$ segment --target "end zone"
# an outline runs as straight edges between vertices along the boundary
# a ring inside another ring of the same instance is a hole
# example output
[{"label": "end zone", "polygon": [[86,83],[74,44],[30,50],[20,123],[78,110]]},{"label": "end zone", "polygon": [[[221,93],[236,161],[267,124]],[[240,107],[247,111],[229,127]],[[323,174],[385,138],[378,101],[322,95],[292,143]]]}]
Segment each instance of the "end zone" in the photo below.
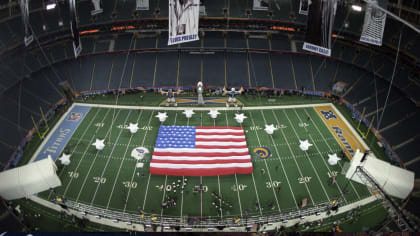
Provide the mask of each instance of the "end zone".
[{"label": "end zone", "polygon": [[71,137],[81,123],[84,118],[85,118],[91,107],[87,106],[81,106],[73,105],[61,118],[48,135],[44,140],[33,156],[29,162],[37,161],[48,157],[50,154],[52,158],[55,161],[64,149]]},{"label": "end zone", "polygon": [[316,111],[335,138],[345,152],[348,158],[351,159],[357,149],[359,149],[364,152],[368,149],[366,145],[354,131],[350,125],[334,107],[330,105],[325,105],[323,106],[319,106],[313,107]]}]

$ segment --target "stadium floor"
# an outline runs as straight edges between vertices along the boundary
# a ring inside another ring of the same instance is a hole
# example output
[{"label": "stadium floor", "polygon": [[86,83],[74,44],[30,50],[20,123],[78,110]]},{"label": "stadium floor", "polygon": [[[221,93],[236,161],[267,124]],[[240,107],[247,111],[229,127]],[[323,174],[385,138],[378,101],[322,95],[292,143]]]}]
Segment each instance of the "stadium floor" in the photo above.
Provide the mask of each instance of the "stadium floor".
[{"label": "stadium floor", "polygon": [[[340,172],[345,160],[340,161],[338,165],[331,166],[327,164],[328,154],[342,152],[342,146],[330,130],[314,107],[277,109],[259,109],[242,111],[249,118],[244,121],[243,126],[246,131],[247,144],[253,157],[254,172],[250,175],[239,175],[204,177],[187,177],[187,187],[181,192],[179,188],[174,192],[171,183],[186,182],[184,177],[150,175],[148,169],[150,154],[143,159],[144,167],[140,169],[135,168],[136,160],[129,155],[135,147],[144,146],[152,152],[160,123],[156,117],[157,111],[152,109],[117,109],[92,107],[64,149],[72,154],[70,166],[59,166],[58,173],[63,185],[56,189],[55,193],[47,191],[37,195],[42,198],[52,200],[58,195],[75,202],[120,212],[139,214],[141,209],[148,215],[179,217],[180,221],[185,216],[197,216],[203,218],[224,218],[268,215],[300,210],[302,199],[308,198],[307,207],[333,201],[339,198],[346,188],[343,199],[345,205],[366,198],[371,195],[365,186],[347,180]],[[236,111],[231,110],[225,111],[214,121],[207,115],[207,111],[199,111],[189,120],[179,111],[170,110],[165,125],[224,126],[239,126],[233,118]],[[259,158],[252,150],[258,147],[268,147],[272,155],[266,159]],[[103,138],[107,139],[105,149],[98,153],[92,144],[96,138]],[[315,145],[306,152],[299,150],[299,140],[307,139]],[[264,130],[264,124],[274,124],[281,128],[271,136],[267,135]],[[160,203],[169,197],[176,199],[176,207],[162,208]],[[125,127],[129,123],[139,122],[140,131],[132,135]],[[192,189],[201,183],[205,186],[205,192],[195,194]],[[337,175],[336,184],[329,185],[331,175]],[[213,203],[222,207],[222,215],[219,215]],[[224,203],[213,196],[213,192],[220,195]]]}]

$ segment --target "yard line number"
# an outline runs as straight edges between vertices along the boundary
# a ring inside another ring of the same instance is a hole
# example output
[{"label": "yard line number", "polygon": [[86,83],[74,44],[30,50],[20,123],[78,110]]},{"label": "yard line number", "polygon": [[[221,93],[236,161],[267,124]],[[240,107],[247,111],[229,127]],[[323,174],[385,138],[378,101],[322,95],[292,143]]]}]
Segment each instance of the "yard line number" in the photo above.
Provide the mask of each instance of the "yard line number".
[{"label": "yard line number", "polygon": [[124,187],[133,189],[137,188],[137,182],[136,182],[125,181],[121,183],[124,185]]},{"label": "yard line number", "polygon": [[69,171],[71,172],[68,172],[70,178],[78,179],[77,178],[79,177],[79,173],[77,172]]},{"label": "yard line number", "polygon": [[280,186],[281,182],[279,181],[274,181],[270,182],[266,182],[266,186],[267,188],[271,188]]},{"label": "yard line number", "polygon": [[338,172],[336,171],[330,171],[327,173],[330,179],[331,178],[334,176],[337,176],[338,174]]},{"label": "yard line number", "polygon": [[104,177],[93,177],[94,182],[97,183],[103,184],[106,183],[106,178]]},{"label": "yard line number", "polygon": [[312,177],[306,176],[304,177],[302,177],[298,178],[299,183],[302,184],[309,183]]}]

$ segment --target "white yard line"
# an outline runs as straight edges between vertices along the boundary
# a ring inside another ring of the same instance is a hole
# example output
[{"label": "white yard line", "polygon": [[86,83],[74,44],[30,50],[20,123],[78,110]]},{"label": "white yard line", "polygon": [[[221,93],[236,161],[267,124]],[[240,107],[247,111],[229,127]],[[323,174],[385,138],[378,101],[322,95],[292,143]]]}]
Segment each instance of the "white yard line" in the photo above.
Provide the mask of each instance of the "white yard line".
[{"label": "white yard line", "polygon": [[[180,217],[180,221],[182,225],[183,222],[183,196],[184,190],[181,190],[181,202]],[[185,181],[183,180],[185,180],[184,176],[182,176],[182,186],[183,188]]]},{"label": "white yard line", "polygon": [[[200,191],[200,215],[202,219],[203,217],[203,191]],[[202,124],[202,112],[200,112],[200,126],[204,126]],[[200,178],[200,185],[201,187],[203,183],[202,181],[203,177],[201,175]]]},{"label": "white yard line", "polygon": [[[127,153],[129,146],[128,144],[124,152],[123,158],[121,162],[116,176],[114,180],[113,186],[110,194],[108,200],[106,208],[107,209],[109,208],[110,202],[112,198],[113,193],[118,179],[119,177],[120,172],[123,164],[125,160],[125,157]],[[142,115],[143,111],[142,109],[136,121],[137,124],[139,120]],[[131,134],[130,138],[128,143],[129,145],[130,144],[132,139],[134,135],[135,134]],[[131,185],[132,181],[131,183],[130,181],[130,187]]]},{"label": "white yard line", "polygon": [[[280,155],[276,146],[274,146],[276,153],[278,157],[278,161],[279,160],[283,171],[285,176],[290,190],[295,203],[296,209],[299,209],[296,199],[291,186],[290,182],[286,173],[286,171],[282,162],[280,158]],[[272,136],[270,134],[270,137],[273,143],[275,142]]]},{"label": "white yard line", "polygon": [[[142,210],[144,210],[145,203],[148,190],[150,180],[151,176],[151,175],[149,172],[148,180],[146,188],[145,197],[143,205]],[[125,213],[128,201],[131,191],[132,188],[129,188],[128,191],[123,210],[124,214]],[[142,141],[141,146],[144,146],[144,144],[147,134],[149,130],[147,128],[146,131]],[[147,127],[148,126],[150,126],[150,123],[152,119],[154,110],[153,112],[152,110],[148,123]],[[133,182],[134,176],[136,172],[136,167],[133,170],[132,176],[130,182]],[[138,159],[136,162],[136,165],[139,161]]]},{"label": "white yard line", "polygon": [[220,184],[220,179],[218,174],[217,179],[218,177],[218,182],[219,198],[219,202],[221,217],[220,215],[221,219],[223,219],[222,204],[222,198]]},{"label": "white yard line", "polygon": [[[329,201],[330,201],[330,197],[329,197],[323,184],[321,180],[317,171],[307,153],[306,151],[305,153],[306,155],[308,160],[312,167],[316,175],[319,182],[320,183],[324,193]],[[289,118],[286,112],[283,109],[283,112],[285,115],[290,124],[291,127],[295,134],[298,139],[300,139],[299,136],[296,131],[293,125],[293,124]]]},{"label": "white yard line", "polygon": [[[162,189],[164,189],[161,203],[163,203],[163,202],[165,198],[166,191],[166,187],[168,175],[165,175],[164,188]],[[161,205],[161,212],[160,216],[161,220],[161,226],[162,228],[162,223],[163,211],[164,209]]]},{"label": "white yard line", "polygon": [[[87,173],[85,177],[82,185],[75,201],[77,202],[78,201],[84,187],[86,183],[87,179],[89,176],[90,172],[92,169],[96,161],[98,155],[100,151],[97,150],[93,161],[92,162]],[[112,126],[111,125],[107,132],[104,138],[105,139],[111,131],[112,130]],[[117,118],[121,110],[119,110],[117,116],[116,116]]]},{"label": "white yard line", "polygon": [[[287,139],[285,134],[284,133],[283,129],[280,129],[281,132],[286,142],[290,152],[292,155],[296,165],[301,178],[303,178],[304,177],[302,172],[296,160],[295,154],[294,153]],[[309,190],[308,186],[306,182],[304,182],[304,184],[311,200],[312,203],[315,207],[315,203]],[[278,119],[276,114],[275,113],[273,109],[272,111],[274,116],[277,122],[278,126],[280,126],[280,123]]]},{"label": "white yard line", "polygon": [[[243,215],[241,201],[239,192],[239,188],[236,174],[235,172],[235,178],[236,190],[238,198],[238,200],[240,211],[241,218],[243,218]],[[229,123],[227,115],[228,111],[227,109],[225,113],[226,122],[226,126],[229,126]],[[258,196],[257,194],[257,198],[258,200]]]},{"label": "white yard line", "polygon": [[[97,111],[94,116],[90,121],[87,128],[86,128],[82,134],[81,138],[83,138],[89,129],[96,117],[100,110],[101,109],[97,109]],[[73,155],[77,149],[82,140],[83,139],[79,139],[76,144],[73,150],[70,154],[71,155]],[[66,172],[63,171],[65,170],[67,166],[63,166],[62,170],[61,171],[58,176],[61,177],[62,174]],[[52,190],[47,198],[48,201],[50,199],[52,192]],[[95,134],[98,129],[99,129],[99,125],[96,129]],[[58,158],[54,161],[56,162],[58,159]]]},{"label": "white yard line", "polygon": [[[274,187],[272,183],[273,183],[270,171],[268,167],[266,159],[264,159],[264,161],[267,171],[271,185],[273,193],[274,196],[278,207],[278,211],[281,212],[281,211],[277,196],[275,192]],[[259,136],[257,131],[255,128],[255,132],[258,142],[258,143],[261,147],[261,144]],[[252,121],[253,126],[255,126],[255,123],[253,117],[252,112],[250,112],[250,117]],[[265,117],[263,115],[264,119],[265,124],[266,122]]]},{"label": "white yard line", "polygon": [[[102,179],[103,178],[107,168],[111,159],[111,157],[119,140],[121,135],[124,130],[125,129],[120,129],[120,131],[109,155],[106,161],[105,166],[102,170],[100,178]],[[96,187],[94,194],[91,201],[90,205],[92,205],[96,197],[98,191],[101,184],[100,182],[99,182]],[[123,125],[126,124],[127,121],[129,116],[131,115],[131,110],[130,110],[125,119],[123,123]]]},{"label": "white yard line", "polygon": [[[75,169],[74,168],[74,172],[78,172],[77,171],[85,156],[89,148],[91,143],[92,143],[95,136],[92,136],[92,137],[84,152],[79,160],[79,161]],[[73,178],[71,178],[65,189],[64,194],[63,192],[63,197],[65,196],[73,180]],[[102,124],[108,115],[110,110],[109,109],[103,118],[101,122]],[[105,136],[106,138],[107,133],[111,130],[109,128]],[[98,130],[99,126],[96,130],[95,135]]]},{"label": "white yard line", "polygon": [[[332,174],[331,170],[325,160],[322,154],[317,146],[318,145],[314,145],[320,157],[320,158],[324,164],[330,174],[331,172]],[[340,194],[342,195],[345,202],[347,203],[347,200],[344,195],[337,181],[335,181],[335,184],[339,190]],[[295,108],[294,111],[298,118],[300,122],[303,122],[296,110]],[[309,137],[312,143],[314,143],[313,139],[309,131],[308,133]],[[308,131],[306,127],[304,126],[305,131]],[[311,118],[310,120],[312,120]]]},{"label": "white yard line", "polygon": [[[285,169],[282,161],[281,160],[280,155],[279,153],[273,137],[272,135],[269,135],[273,144],[274,147],[277,154],[277,157],[280,163],[287,182],[293,198],[297,209],[299,208],[294,194],[289,180]],[[263,117],[265,123],[267,123],[265,116],[262,110],[261,113]],[[277,125],[280,126],[280,123],[279,125],[278,121],[276,117]]]},{"label": "white yard line", "polygon": [[[329,143],[324,136],[320,130],[315,122],[311,119],[311,121],[314,125],[314,126],[317,130],[319,134],[320,134],[324,141],[327,145],[331,152],[334,152]],[[358,192],[355,188],[352,182],[350,180],[350,184],[354,191],[358,197],[358,199],[362,199],[361,198]],[[304,109],[305,113],[309,116],[309,113],[305,110],[307,109]],[[326,125],[327,124],[324,124],[326,128],[326,129],[330,130],[329,129]],[[340,165],[341,169],[342,167],[342,166],[340,162],[337,163]],[[322,119],[321,120],[322,122]]]}]

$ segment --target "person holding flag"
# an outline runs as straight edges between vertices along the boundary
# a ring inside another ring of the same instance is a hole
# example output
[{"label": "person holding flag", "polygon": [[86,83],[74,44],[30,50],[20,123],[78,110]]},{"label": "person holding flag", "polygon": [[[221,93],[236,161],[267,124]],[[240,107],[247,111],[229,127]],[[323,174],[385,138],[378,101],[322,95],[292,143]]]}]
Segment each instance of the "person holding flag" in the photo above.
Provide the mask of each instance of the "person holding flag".
[{"label": "person holding flag", "polygon": [[169,91],[164,91],[161,89],[160,88],[159,93],[161,93],[163,95],[167,96],[167,99],[166,106],[169,106],[171,103],[175,105],[173,106],[177,106],[176,99],[175,100],[175,95],[177,95],[181,93],[182,92],[179,88],[175,93],[172,89],[169,89]]},{"label": "person holding flag", "polygon": [[232,104],[236,107],[238,106],[237,103],[236,95],[241,94],[245,90],[241,87],[239,91],[236,91],[235,88],[231,88],[231,91],[228,91],[224,86],[223,91],[223,95],[226,95],[226,93],[229,97],[227,102],[226,105],[228,107]]}]

